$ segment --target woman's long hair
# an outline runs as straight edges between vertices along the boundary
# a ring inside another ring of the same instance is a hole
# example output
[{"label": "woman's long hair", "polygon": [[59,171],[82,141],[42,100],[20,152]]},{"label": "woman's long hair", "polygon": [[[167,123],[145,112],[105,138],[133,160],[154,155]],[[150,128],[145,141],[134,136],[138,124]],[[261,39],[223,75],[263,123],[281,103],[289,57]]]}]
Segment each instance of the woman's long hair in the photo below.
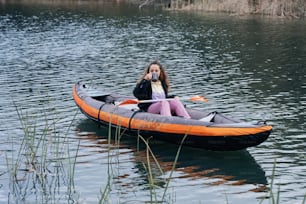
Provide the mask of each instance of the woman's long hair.
[{"label": "woman's long hair", "polygon": [[151,62],[145,69],[144,72],[140,78],[137,82],[138,83],[139,83],[143,80],[146,75],[147,74],[149,73],[151,65],[158,65],[160,69],[160,75],[159,77],[160,81],[164,82],[167,86],[168,92],[170,88],[170,84],[167,73],[166,72],[163,67],[159,61],[155,61]]}]

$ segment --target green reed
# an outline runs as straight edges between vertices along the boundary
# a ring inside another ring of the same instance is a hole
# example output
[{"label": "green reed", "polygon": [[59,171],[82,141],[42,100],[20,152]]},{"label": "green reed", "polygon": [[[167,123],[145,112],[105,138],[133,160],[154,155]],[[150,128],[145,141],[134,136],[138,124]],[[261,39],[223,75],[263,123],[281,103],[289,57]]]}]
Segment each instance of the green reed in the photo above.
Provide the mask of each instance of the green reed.
[{"label": "green reed", "polygon": [[[116,158],[120,156],[119,150],[120,148],[120,142],[122,138],[126,131],[126,129],[122,129],[120,124],[116,126],[114,133],[111,131],[113,130],[111,122],[113,118],[110,118],[108,129],[108,152],[107,150],[108,156],[108,160],[107,181],[105,186],[100,189],[99,203],[111,203],[109,196],[113,189],[114,171],[114,166],[113,168],[114,163],[112,159],[114,158],[113,155],[116,155]],[[139,152],[139,145],[140,139],[146,146],[146,163],[143,163],[143,166],[148,176],[148,181],[150,189],[150,203],[159,203],[158,201],[157,194],[155,190],[156,186],[154,183],[154,179],[152,171],[151,163],[150,159],[152,157],[160,172],[163,172],[156,158],[151,149],[147,140],[140,135],[138,135],[137,140],[137,149]],[[112,140],[115,144],[110,144]],[[118,159],[118,165],[119,163],[119,157]]]},{"label": "green reed", "polygon": [[[274,191],[275,187],[275,177],[277,162],[277,160],[275,159],[273,164],[273,168],[272,171],[270,185],[269,183],[268,195],[259,202],[262,203],[263,203],[265,198],[268,198],[271,203],[273,204],[277,204],[281,203],[280,199],[281,193],[280,184],[277,185],[277,190],[276,192]],[[306,200],[306,192],[303,199],[303,202],[302,200],[301,204],[305,204]]]},{"label": "green reed", "polygon": [[[69,148],[68,133],[77,114],[75,114],[64,135],[59,132],[58,124],[62,121],[56,117],[50,118],[50,115],[55,116],[54,111],[44,110],[44,113],[31,114],[26,112],[14,103],[15,108],[23,131],[23,136],[18,145],[18,137],[12,142],[12,149],[11,153],[6,155],[6,160],[9,177],[9,200],[12,200],[17,203],[22,202],[26,202],[28,197],[33,196],[28,199],[40,202],[44,202],[52,200],[54,202],[61,197],[62,192],[60,190],[63,185],[67,185],[67,194],[71,199],[75,200],[74,183],[74,175],[76,160],[78,152],[79,144],[78,144],[76,152],[74,155]],[[68,165],[68,172],[66,169],[66,165]],[[69,163],[65,165],[65,161]]]},{"label": "green reed", "polygon": [[183,144],[186,139],[188,135],[189,134],[185,134],[185,135],[181,141],[180,145],[177,151],[174,162],[173,163],[169,178],[168,179],[168,183],[167,181],[166,187],[164,191],[163,198],[162,196],[162,201],[164,201],[166,194],[167,191],[169,186],[170,181],[172,177],[174,170],[175,172],[177,162],[179,157],[179,155],[181,151]]},{"label": "green reed", "polygon": [[168,191],[170,182],[172,178],[173,172],[175,171],[177,162],[184,142],[188,135],[187,134],[183,137],[176,153],[176,154],[169,177],[165,180],[166,185],[165,185],[160,201],[158,198],[157,189],[155,188],[159,187],[155,184],[155,180],[152,171],[151,161],[150,158],[152,158],[154,163],[161,174],[165,174],[164,173],[158,161],[151,148],[150,147],[149,142],[150,138],[146,139],[139,134],[138,133],[138,138],[145,144],[146,148],[146,164],[142,164],[147,172],[149,185],[150,189],[150,203],[165,203],[163,202],[169,203],[169,201],[166,202],[166,198]]},{"label": "green reed", "polygon": [[[118,151],[120,148],[120,141],[125,132],[125,130],[123,130],[122,131],[120,123],[115,129],[114,138],[111,136],[113,135],[112,128],[112,115],[110,115],[110,121],[108,127],[108,137],[107,135],[108,146],[107,153],[108,155],[107,160],[108,158],[107,175],[107,180],[106,184],[104,188],[100,188],[100,192],[99,201],[100,204],[105,203],[111,203],[109,200],[109,196],[112,190],[113,186],[114,173],[112,163],[113,165],[112,157],[113,159],[113,153],[116,149]],[[115,145],[111,144],[111,140],[115,142]],[[119,156],[119,153],[115,154],[115,155]]]},{"label": "green reed", "polygon": [[277,191],[276,198],[274,192],[273,193],[274,182],[275,175],[276,165],[277,161],[276,163],[276,158],[273,165],[273,168],[271,178],[270,189],[269,194],[270,194],[269,196],[272,203],[273,204],[277,204],[279,203],[280,193],[280,185],[278,185],[278,189]]},{"label": "green reed", "polygon": [[[160,189],[159,185],[157,185],[155,177],[153,172],[153,168],[158,170],[161,175],[165,174],[164,173],[157,159],[150,146],[150,138],[145,138],[138,133],[137,140],[137,151],[141,151],[139,146],[142,142],[145,146],[145,162],[142,163],[144,169],[147,173],[147,177],[149,189],[149,203],[174,203],[169,194],[169,190],[170,182],[172,179],[173,173],[175,172],[178,159],[184,142],[188,136],[188,134],[184,135],[179,146],[174,159],[170,174],[168,178],[164,179],[165,186],[161,192],[161,194],[158,193]],[[126,129],[122,129],[120,123],[116,126],[114,135],[112,138],[112,123],[111,125],[112,118],[110,118],[108,129],[108,163],[107,182],[105,186],[100,189],[99,203],[111,203],[109,199],[110,194],[113,188],[113,181],[114,177],[113,166],[112,167],[113,162],[111,161],[112,155],[112,151],[119,150],[120,146],[120,141],[122,137],[125,133]],[[115,142],[115,147],[111,148],[111,140]],[[118,156],[121,154],[115,154]],[[165,199],[168,198],[169,200]]]},{"label": "green reed", "polygon": [[112,185],[113,175],[111,165],[111,160],[110,162],[111,156],[111,150],[110,145],[111,147],[112,133],[112,122],[111,124],[112,118],[110,118],[110,120],[108,130],[108,152],[107,150],[108,156],[108,165],[107,176],[108,174],[107,181],[106,185],[103,190],[101,187],[100,192],[99,204],[105,203],[109,203],[109,195],[112,190]]},{"label": "green reed", "polygon": [[146,170],[148,175],[148,179],[150,190],[150,201],[151,203],[158,202],[156,190],[156,186],[153,177],[151,164],[150,157],[152,157],[154,161],[161,173],[163,173],[163,172],[158,162],[149,145],[149,139],[147,140],[140,135],[138,135],[138,138],[142,140],[146,146],[146,164],[143,163],[143,165],[145,169]]}]

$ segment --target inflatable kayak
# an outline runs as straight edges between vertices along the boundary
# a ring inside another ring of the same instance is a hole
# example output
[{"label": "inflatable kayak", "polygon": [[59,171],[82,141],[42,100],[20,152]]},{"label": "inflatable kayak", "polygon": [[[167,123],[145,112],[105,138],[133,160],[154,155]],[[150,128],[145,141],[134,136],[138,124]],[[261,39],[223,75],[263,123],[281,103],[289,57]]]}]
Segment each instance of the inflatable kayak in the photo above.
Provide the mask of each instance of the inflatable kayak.
[{"label": "inflatable kayak", "polygon": [[186,108],[192,119],[186,119],[181,117],[171,116],[165,116],[143,112],[138,109],[137,104],[125,104],[124,101],[132,100],[136,100],[135,98],[114,93],[107,92],[101,88],[82,82],[77,82],[73,88],[73,97],[76,104],[84,115],[90,119],[97,122],[102,125],[114,127],[119,127],[126,130],[129,134],[138,136],[139,135],[146,138],[151,137],[154,139],[166,141],[179,144],[183,141],[183,145],[186,145],[209,150],[224,151],[238,150],[259,145],[267,139],[272,130],[272,126],[268,125],[264,122],[249,123],[241,121],[237,119],[231,118],[217,112],[200,111],[195,109]]}]

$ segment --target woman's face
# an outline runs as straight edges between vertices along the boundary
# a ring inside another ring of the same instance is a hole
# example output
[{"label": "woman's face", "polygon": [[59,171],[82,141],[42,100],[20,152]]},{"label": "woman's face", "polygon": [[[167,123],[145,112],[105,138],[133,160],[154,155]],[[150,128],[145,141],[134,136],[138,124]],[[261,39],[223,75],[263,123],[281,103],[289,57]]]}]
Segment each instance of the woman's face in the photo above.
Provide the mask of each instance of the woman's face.
[{"label": "woman's face", "polygon": [[149,69],[149,72],[152,73],[154,72],[158,74],[158,78],[160,76],[161,70],[159,66],[160,65],[155,64],[152,64]]}]

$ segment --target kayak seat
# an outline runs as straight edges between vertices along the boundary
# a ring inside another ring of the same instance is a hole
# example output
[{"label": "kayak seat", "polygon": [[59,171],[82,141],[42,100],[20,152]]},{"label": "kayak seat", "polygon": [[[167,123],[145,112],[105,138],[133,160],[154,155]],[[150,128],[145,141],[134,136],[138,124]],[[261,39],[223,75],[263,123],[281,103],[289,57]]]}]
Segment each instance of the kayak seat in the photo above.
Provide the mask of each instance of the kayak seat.
[{"label": "kayak seat", "polygon": [[113,98],[111,95],[108,95],[107,97],[106,95],[104,99],[105,103],[109,103],[114,104],[115,102],[114,96]]},{"label": "kayak seat", "polygon": [[101,96],[95,96],[91,98],[98,100],[99,101],[100,101],[110,104],[114,104],[115,100],[111,95],[105,95]]}]

